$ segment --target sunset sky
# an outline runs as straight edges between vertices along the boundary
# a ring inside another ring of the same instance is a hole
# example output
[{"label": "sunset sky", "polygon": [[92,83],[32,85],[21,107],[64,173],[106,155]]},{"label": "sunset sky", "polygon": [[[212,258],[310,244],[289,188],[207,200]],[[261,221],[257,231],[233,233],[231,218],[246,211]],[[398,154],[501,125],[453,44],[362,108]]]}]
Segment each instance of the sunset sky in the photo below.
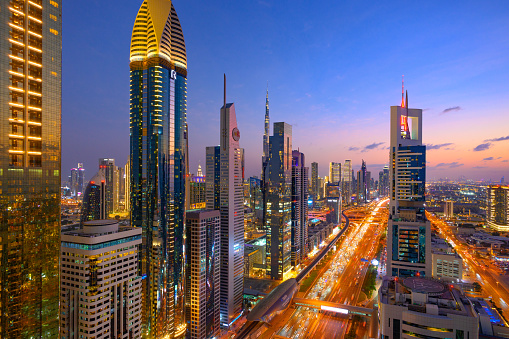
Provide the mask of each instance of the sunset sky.
[{"label": "sunset sky", "polygon": [[[260,175],[267,80],[269,84],[271,122],[285,121],[293,126],[293,148],[305,153],[307,164],[318,161],[320,176],[326,175],[329,162],[351,159],[357,170],[362,159],[366,160],[369,170],[377,174],[388,161],[389,125],[389,107],[401,103],[401,77],[404,73],[410,108],[422,108],[424,124],[423,139],[428,146],[428,179],[465,177],[498,181],[503,175],[509,182],[509,1],[386,1],[369,3],[365,1],[222,1],[174,0],[174,5],[180,19],[186,43],[188,64],[188,117],[190,144],[190,172],[195,174],[199,162],[205,166],[205,147],[219,144],[219,110],[222,103],[223,73],[227,74],[227,99],[235,104],[241,137],[240,142],[246,153],[246,176]],[[132,28],[141,0],[67,1],[63,8],[63,71],[62,180],[79,161],[84,163],[89,180],[97,170],[98,157],[116,158],[117,165],[125,165],[129,154],[129,51]]]}]

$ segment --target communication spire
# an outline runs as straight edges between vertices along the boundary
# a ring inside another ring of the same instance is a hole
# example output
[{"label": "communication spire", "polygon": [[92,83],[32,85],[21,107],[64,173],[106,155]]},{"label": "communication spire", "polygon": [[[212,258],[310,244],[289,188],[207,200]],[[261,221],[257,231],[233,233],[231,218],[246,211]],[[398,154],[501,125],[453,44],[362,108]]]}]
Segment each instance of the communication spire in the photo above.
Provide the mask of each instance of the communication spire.
[{"label": "communication spire", "polygon": [[402,75],[402,96],[401,107],[403,108],[405,107],[404,96],[404,75]]}]

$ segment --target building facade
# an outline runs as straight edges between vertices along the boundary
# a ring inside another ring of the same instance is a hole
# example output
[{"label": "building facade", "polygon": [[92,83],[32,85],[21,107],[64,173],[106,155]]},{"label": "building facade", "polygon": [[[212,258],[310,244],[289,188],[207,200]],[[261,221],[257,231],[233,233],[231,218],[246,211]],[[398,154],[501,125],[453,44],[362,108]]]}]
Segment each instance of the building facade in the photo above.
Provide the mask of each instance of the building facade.
[{"label": "building facade", "polygon": [[99,171],[89,182],[85,190],[83,197],[82,207],[81,214],[81,222],[96,220],[103,220],[107,218],[107,214],[106,193],[107,192],[106,181],[102,171]]},{"label": "building facade", "polygon": [[492,185],[488,187],[487,198],[487,222],[490,227],[498,231],[509,231],[509,186],[496,185]]},{"label": "building facade", "polygon": [[313,201],[315,201],[319,199],[319,192],[320,186],[318,180],[319,176],[318,175],[318,163],[314,161],[311,165],[311,193],[313,196]]},{"label": "building facade", "polygon": [[342,178],[341,182],[342,188],[342,195],[343,203],[346,204],[351,204],[352,190],[353,184],[352,169],[351,160],[346,159],[342,167]]},{"label": "building facade", "polygon": [[[239,145],[240,135],[237,123],[234,103],[226,103],[226,89],[224,99],[224,104],[220,112],[220,132],[220,195],[219,193],[221,220],[221,247],[220,251],[221,263],[220,302],[221,326],[227,328],[241,316],[243,308],[243,300],[244,278],[243,274],[244,254],[244,218],[243,183],[244,179],[243,166],[243,150]],[[226,76],[225,78],[225,89],[226,87]]]},{"label": "building facade", "polygon": [[445,201],[444,208],[444,215],[446,219],[452,219],[454,216],[454,202],[452,201]]},{"label": "building facade", "polygon": [[0,248],[0,338],[58,337],[59,272],[58,267],[60,227],[61,143],[61,100],[62,0],[11,0],[2,2],[0,13],[0,47],[2,51],[0,58],[0,167]]},{"label": "building facade", "polygon": [[272,279],[279,280],[283,280],[285,273],[291,270],[291,230],[292,190],[292,126],[283,122],[274,123],[273,131],[274,135],[270,137],[270,146],[269,157],[265,180],[268,185],[266,206],[265,210],[267,226],[267,247],[266,254],[267,276]]},{"label": "building facade", "polygon": [[338,186],[341,182],[342,178],[341,179],[342,174],[341,163],[331,162],[329,166],[329,183],[338,184]]},{"label": "building facade", "polygon": [[115,165],[115,159],[104,158],[100,158],[98,162],[99,162],[99,171],[102,171],[106,182],[106,212],[108,216],[114,212],[115,208],[115,198],[119,199],[118,198],[118,173],[117,169]]},{"label": "building facade", "polygon": [[143,278],[143,336],[147,338],[172,337],[182,335],[186,331],[184,315],[184,250],[185,220],[187,128],[187,64],[185,43],[179,19],[171,1],[165,0],[144,0],[137,15],[133,29],[130,53],[130,187],[131,226],[143,228],[143,245],[140,252],[140,274]]},{"label": "building facade", "polygon": [[430,277],[432,273],[431,252],[431,226],[425,215],[426,152],[426,147],[422,142],[422,109],[409,109],[407,105],[391,107],[390,181],[390,207],[387,238],[387,275],[403,277],[417,275]]},{"label": "building facade", "polygon": [[109,337],[128,339],[141,337],[141,312],[142,298],[141,291],[142,279],[138,274],[138,249],[142,242],[142,228],[120,227],[115,220],[96,220],[85,222],[82,229],[63,233],[61,237],[61,269],[60,339],[69,339]]},{"label": "building facade", "polygon": [[186,317],[187,327],[186,338],[195,339],[207,339],[217,337],[220,329],[220,210],[203,210],[191,210],[186,212],[186,266]]},{"label": "building facade", "polygon": [[205,178],[206,188],[206,209],[220,209],[220,146],[211,146],[206,148],[206,174]]},{"label": "building facade", "polygon": [[70,183],[71,192],[71,196],[78,197],[84,192],[85,187],[84,183],[85,177],[85,170],[82,163],[78,163],[78,167],[76,168],[71,169]]},{"label": "building facade", "polygon": [[294,268],[301,264],[307,254],[307,246],[308,234],[307,230],[308,208],[308,176],[309,169],[305,165],[305,155],[297,150],[293,150],[292,155],[292,166],[291,209],[291,264]]}]

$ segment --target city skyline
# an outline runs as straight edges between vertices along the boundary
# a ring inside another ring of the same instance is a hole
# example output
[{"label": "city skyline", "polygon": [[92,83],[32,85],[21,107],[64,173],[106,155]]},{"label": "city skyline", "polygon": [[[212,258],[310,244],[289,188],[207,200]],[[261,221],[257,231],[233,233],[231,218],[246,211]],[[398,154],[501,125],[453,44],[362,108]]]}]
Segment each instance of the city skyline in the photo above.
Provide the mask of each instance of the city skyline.
[{"label": "city skyline", "polygon": [[[509,4],[500,2],[486,4],[479,9],[473,4],[450,5],[441,3],[437,11],[437,3],[417,5],[379,5],[354,19],[360,8],[352,3],[307,8],[295,6],[287,13],[287,3],[224,4],[216,1],[205,4],[174,1],[187,34],[189,60],[194,66],[188,73],[192,80],[188,89],[190,137],[190,169],[205,164],[205,147],[219,130],[214,108],[221,104],[221,74],[226,71],[231,83],[230,95],[237,103],[246,151],[246,176],[259,175],[267,79],[270,87],[271,122],[286,121],[294,126],[295,141],[308,156],[308,162],[320,162],[320,176],[325,175],[328,162],[352,159],[355,170],[365,158],[370,170],[381,170],[387,159],[389,106],[397,100],[404,73],[412,107],[423,107],[426,118],[424,143],[430,146],[428,160],[429,179],[450,177],[454,179],[463,174],[470,178],[499,180],[509,169],[509,159],[499,158],[509,151],[509,141],[487,141],[506,137],[508,133],[503,129],[509,122],[503,108],[509,104],[509,99],[503,95],[504,80],[509,74],[509,63],[504,57],[509,49],[509,42],[502,35],[509,27],[504,20]],[[116,0],[106,4],[89,3],[85,12],[81,3],[71,3],[64,7],[64,60],[77,60],[64,64],[63,139],[63,174],[79,161],[88,169],[99,157],[113,157],[121,165],[128,159],[128,78],[125,74],[129,61],[125,56],[129,48],[130,31],[135,17],[137,2],[119,5]],[[236,47],[241,57],[234,61],[220,47],[225,40]],[[313,71],[315,61],[325,67],[325,72]],[[396,50],[412,52],[397,58],[392,57]],[[90,140],[89,135],[102,132],[103,139]],[[394,24],[394,17],[413,18]],[[113,10],[120,19],[110,20]],[[477,131],[473,137],[464,131]],[[86,25],[92,18],[95,26]],[[97,119],[105,119],[99,127]],[[461,15],[449,16],[450,11]],[[374,21],[376,28],[367,25]],[[478,23],[473,28],[468,22]],[[204,33],[203,26],[211,27]]]}]

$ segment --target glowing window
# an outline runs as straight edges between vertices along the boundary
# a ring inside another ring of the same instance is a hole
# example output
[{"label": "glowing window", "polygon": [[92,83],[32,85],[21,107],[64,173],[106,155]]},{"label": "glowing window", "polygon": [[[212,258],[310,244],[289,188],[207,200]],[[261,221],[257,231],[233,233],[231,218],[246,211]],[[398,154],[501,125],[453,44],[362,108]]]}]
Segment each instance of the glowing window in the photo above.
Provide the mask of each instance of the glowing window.
[{"label": "glowing window", "polygon": [[54,35],[58,35],[60,33],[58,31],[54,29],[50,29],[50,32],[54,34]]},{"label": "glowing window", "polygon": [[54,1],[50,0],[50,4],[57,8],[59,7],[58,3]]}]

